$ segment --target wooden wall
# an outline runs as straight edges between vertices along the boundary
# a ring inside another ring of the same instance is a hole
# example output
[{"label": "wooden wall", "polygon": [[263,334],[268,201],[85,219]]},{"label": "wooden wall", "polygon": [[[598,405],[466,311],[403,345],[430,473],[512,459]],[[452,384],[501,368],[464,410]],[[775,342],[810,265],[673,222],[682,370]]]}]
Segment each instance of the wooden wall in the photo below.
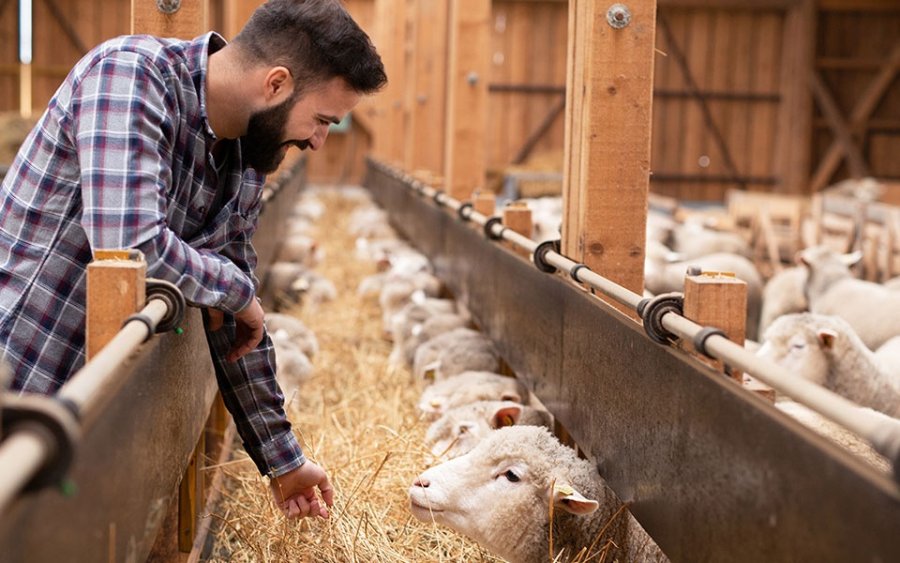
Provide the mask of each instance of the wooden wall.
[{"label": "wooden wall", "polygon": [[[820,76],[859,149],[868,174],[897,181],[900,175],[900,86],[895,76],[874,103],[870,115],[853,126],[852,113],[881,74],[894,49],[900,50],[900,3],[895,0],[659,0],[652,148],[652,191],[685,199],[720,199],[731,188],[805,194],[846,177],[850,171],[843,156],[828,155],[837,135],[804,81],[810,67]],[[493,0],[487,136],[487,169],[498,173],[526,155],[558,158],[562,170],[563,114],[560,105],[565,86],[567,7],[566,0]],[[88,48],[107,38],[129,31],[130,0],[35,0],[34,110],[41,111],[80,53],[79,45]],[[309,155],[311,182],[360,181],[362,158],[372,145],[371,105],[363,104],[352,132],[334,134],[321,152]],[[18,110],[17,1],[0,0],[0,111]],[[230,36],[238,19],[246,18],[256,1],[210,0],[210,25]],[[375,0],[344,0],[360,25],[375,38]],[[806,73],[798,54],[807,40],[811,48]],[[808,27],[796,25],[806,4],[810,7]],[[836,161],[821,171],[823,159]]]}]

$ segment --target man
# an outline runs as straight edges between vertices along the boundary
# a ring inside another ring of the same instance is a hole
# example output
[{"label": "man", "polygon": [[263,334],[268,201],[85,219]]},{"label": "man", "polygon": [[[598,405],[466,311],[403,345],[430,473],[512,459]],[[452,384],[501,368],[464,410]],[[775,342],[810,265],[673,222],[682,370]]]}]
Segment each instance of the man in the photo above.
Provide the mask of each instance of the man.
[{"label": "man", "polygon": [[271,0],[258,9],[230,45],[213,32],[188,42],[144,36],[124,36],[99,45],[76,64],[20,150],[0,189],[0,346],[13,371],[13,390],[51,394],[84,365],[85,270],[96,248],[134,248],[144,252],[150,276],[176,282],[190,303],[206,308],[205,323],[219,386],[248,452],[261,472],[270,476],[275,501],[288,516],[329,515],[314,491],[318,487],[327,506],[332,504],[333,491],[324,470],[304,457],[283,411],[283,396],[274,378],[275,360],[271,341],[264,332],[263,311],[256,298],[255,253],[250,243],[259,212],[264,174],[274,171],[290,146],[315,150],[323,145],[329,129],[355,106],[362,95],[377,91],[387,82],[382,62],[368,38],[336,0]]}]

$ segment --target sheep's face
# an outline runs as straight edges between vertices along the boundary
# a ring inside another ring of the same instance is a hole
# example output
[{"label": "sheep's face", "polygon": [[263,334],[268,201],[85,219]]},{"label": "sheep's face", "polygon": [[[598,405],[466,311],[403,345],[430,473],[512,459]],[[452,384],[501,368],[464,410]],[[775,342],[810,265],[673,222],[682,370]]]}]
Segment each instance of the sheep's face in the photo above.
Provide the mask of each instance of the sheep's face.
[{"label": "sheep's face", "polygon": [[826,345],[819,333],[823,331],[808,322],[808,315],[787,315],[777,319],[766,332],[764,345],[756,352],[758,356],[771,360],[793,374],[802,377],[820,385],[824,385],[829,370],[830,358],[828,352],[830,344]]},{"label": "sheep's face", "polygon": [[572,452],[560,444],[543,428],[527,426],[514,426],[494,431],[471,452],[427,470],[416,479],[409,491],[411,511],[418,520],[445,525],[471,538],[496,555],[511,560],[522,560],[524,553],[535,553],[536,542],[545,541],[549,515],[549,505],[552,498],[557,510],[586,515],[597,509],[598,502],[582,497],[569,483],[569,465],[579,462]]},{"label": "sheep's face", "polygon": [[451,459],[467,453],[473,449],[495,429],[516,424],[522,412],[521,405],[509,402],[482,401],[452,409],[446,413],[429,427],[425,440],[431,447],[432,454],[437,458]]}]

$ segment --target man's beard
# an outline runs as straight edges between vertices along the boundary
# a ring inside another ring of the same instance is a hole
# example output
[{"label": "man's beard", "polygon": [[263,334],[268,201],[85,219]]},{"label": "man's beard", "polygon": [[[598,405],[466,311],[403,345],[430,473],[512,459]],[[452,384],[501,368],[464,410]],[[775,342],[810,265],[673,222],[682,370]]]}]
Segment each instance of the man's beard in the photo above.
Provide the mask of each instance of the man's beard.
[{"label": "man's beard", "polygon": [[282,141],[288,115],[293,107],[295,100],[291,98],[279,105],[253,114],[248,123],[247,132],[241,138],[241,152],[244,165],[251,167],[261,174],[268,174],[274,172],[278,167],[283,159],[288,148],[292,145],[304,149],[309,146],[308,140],[294,141]]}]

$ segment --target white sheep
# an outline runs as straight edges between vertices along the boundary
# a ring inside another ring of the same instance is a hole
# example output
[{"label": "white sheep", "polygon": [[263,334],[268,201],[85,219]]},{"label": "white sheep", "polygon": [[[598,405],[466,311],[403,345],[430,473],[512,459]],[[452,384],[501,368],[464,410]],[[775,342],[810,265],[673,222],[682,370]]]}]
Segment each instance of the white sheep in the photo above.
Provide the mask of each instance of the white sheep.
[{"label": "white sheep", "polygon": [[549,412],[510,401],[493,401],[487,400],[470,403],[451,408],[430,425],[426,433],[425,443],[435,457],[440,458],[451,459],[469,452],[492,432],[500,428],[516,425],[539,426],[553,429],[553,417]]},{"label": "white sheep", "polygon": [[783,270],[772,276],[766,283],[762,293],[762,304],[760,316],[760,322],[758,334],[762,335],[775,319],[786,314],[805,312],[808,308],[808,303],[804,292],[808,271],[805,266],[794,266]]},{"label": "white sheep", "polygon": [[314,238],[304,235],[293,234],[287,236],[282,242],[278,250],[277,256],[279,261],[296,263],[312,268],[318,265],[324,257],[324,251],[319,247],[317,242]]},{"label": "white sheep", "polygon": [[[429,274],[420,273],[410,276],[399,276],[392,278],[385,282],[379,295],[379,303],[382,313],[384,331],[390,334],[392,320],[409,302],[420,303],[424,302],[429,298],[436,298],[440,289],[440,281]],[[454,307],[449,305],[442,308],[441,312],[454,312]]]},{"label": "white sheep", "polygon": [[289,308],[301,302],[314,306],[335,299],[337,295],[336,287],[332,282],[322,275],[309,269],[301,264],[280,261],[272,264],[269,268],[266,283],[267,291],[274,296],[276,310]]},{"label": "white sheep", "polygon": [[656,295],[669,292],[684,290],[684,278],[689,266],[698,266],[704,271],[732,272],[739,279],[747,283],[746,337],[756,341],[760,318],[760,310],[762,303],[763,280],[758,271],[751,261],[741,255],[726,253],[719,253],[683,260],[680,254],[674,253],[658,242],[648,240],[646,250],[644,276],[646,289]]},{"label": "white sheep", "polygon": [[809,270],[805,292],[809,303],[809,310],[814,313],[839,316],[848,323],[871,350],[875,350],[892,337],[900,335],[900,292],[890,290],[882,285],[855,278],[849,268],[863,256],[858,252],[848,255],[840,255],[824,245],[803,250],[800,254],[801,261]]},{"label": "white sheep", "polygon": [[687,259],[691,259],[718,253],[724,253],[735,254],[747,257],[751,256],[750,245],[744,238],[735,233],[711,230],[704,227],[700,220],[689,220],[683,224],[675,226],[672,232],[673,243],[672,248]]},{"label": "white sheep", "polygon": [[883,286],[888,289],[894,291],[900,291],[900,276],[888,280],[883,283]]},{"label": "white sheep", "polygon": [[526,386],[517,378],[486,371],[467,371],[437,382],[423,390],[417,406],[427,419],[434,420],[450,409],[469,403],[480,401],[508,401],[528,405],[530,394]]},{"label": "white sheep", "polygon": [[298,392],[302,383],[310,378],[313,372],[313,366],[310,360],[285,330],[281,329],[270,334],[275,352],[276,362],[276,379],[286,399],[291,400]]},{"label": "white sheep", "polygon": [[[595,556],[602,549],[609,549],[608,560],[654,562],[668,560],[627,510],[608,487],[589,461],[580,459],[573,450],[563,445],[544,428],[529,426],[511,426],[494,431],[469,453],[428,469],[417,477],[409,490],[411,512],[418,520],[444,525],[476,541],[491,553],[513,563],[528,563],[547,560],[569,560],[580,554]],[[602,529],[606,530],[601,538],[596,537]],[[593,544],[594,552],[584,554]],[[550,554],[550,536],[554,550]]]},{"label": "white sheep", "polygon": [[[874,450],[871,444],[842,426],[830,420],[813,410],[801,404],[791,400],[778,400],[775,404],[776,408],[793,418],[805,426],[853,454],[882,472],[891,472],[891,462]],[[862,409],[867,411],[873,416],[881,416],[887,421],[890,417],[872,409]]]},{"label": "white sheep", "polygon": [[489,338],[475,330],[464,328],[460,328],[440,335],[424,343],[416,350],[413,366],[413,373],[418,380],[436,381],[460,374],[466,371],[485,371],[494,372],[499,369],[499,355],[493,343]]},{"label": "white sheep", "polygon": [[780,365],[793,374],[818,384],[858,404],[896,417],[900,416],[900,362],[891,362],[888,358],[897,353],[899,344],[890,342],[884,351],[876,353],[867,348],[849,324],[839,317],[807,313],[783,315],[767,329],[763,346],[758,350],[757,355],[768,358]]},{"label": "white sheep", "polygon": [[305,355],[312,359],[319,351],[319,345],[315,334],[299,319],[291,315],[275,312],[266,312],[265,317],[265,325],[268,333],[274,333],[283,330]]},{"label": "white sheep", "polygon": [[394,366],[406,366],[411,367],[414,360],[416,349],[425,342],[439,335],[458,328],[463,328],[469,326],[469,319],[456,313],[447,313],[436,309],[429,303],[438,303],[453,302],[449,300],[437,299],[426,299],[424,303],[409,303],[397,314],[391,320],[391,331],[393,346],[389,359],[390,364]]}]

